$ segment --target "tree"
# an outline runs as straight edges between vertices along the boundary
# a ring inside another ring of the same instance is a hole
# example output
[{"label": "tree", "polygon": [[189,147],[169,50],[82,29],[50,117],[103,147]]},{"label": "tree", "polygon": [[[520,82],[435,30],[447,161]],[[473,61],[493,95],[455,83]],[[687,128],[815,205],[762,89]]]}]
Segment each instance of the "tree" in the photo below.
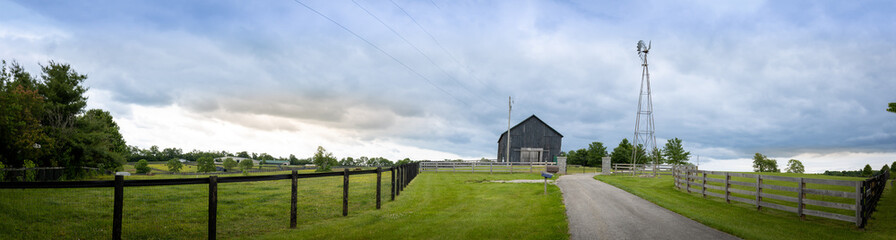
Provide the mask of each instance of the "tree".
[{"label": "tree", "polygon": [[880,171],[882,174],[885,173],[889,172],[890,171],[890,167],[886,164],[885,164]]},{"label": "tree", "polygon": [[176,173],[179,173],[181,170],[183,166],[183,165],[178,159],[174,158],[171,158],[167,163],[168,171]]},{"label": "tree", "polygon": [[871,176],[873,173],[873,171],[870,165],[871,164],[866,164],[866,165],[862,171],[863,176]]},{"label": "tree", "polygon": [[408,158],[403,158],[405,159],[399,160],[393,165],[397,166],[410,163],[413,161]]},{"label": "tree", "polygon": [[[231,158],[227,158],[223,161],[223,165],[226,170],[231,171],[236,170],[238,163],[234,160]],[[250,159],[249,161],[251,161]]]},{"label": "tree", "polygon": [[6,181],[5,180],[6,171],[4,171],[5,167],[5,166],[1,161],[0,164],[0,182]]},{"label": "tree", "polygon": [[754,172],[781,172],[778,168],[777,161],[774,159],[770,159],[759,153],[755,153],[753,160],[753,164]]},{"label": "tree", "polygon": [[786,171],[788,173],[804,173],[804,165],[798,160],[794,159],[790,159],[787,164]]},{"label": "tree", "polygon": [[891,166],[890,171],[890,177],[896,179],[896,161],[895,161],[889,166]]},{"label": "tree", "polygon": [[597,141],[590,143],[586,151],[585,162],[586,165],[594,167],[602,166],[602,158],[608,155],[606,148],[602,142]]},{"label": "tree", "polygon": [[37,166],[36,164],[29,160],[25,160],[24,164],[25,172],[24,180],[27,181],[32,182],[36,180],[36,171],[34,168],[38,167]]},{"label": "tree", "polygon": [[886,110],[890,112],[896,113],[896,102],[892,103],[889,103],[889,108]]},{"label": "tree", "polygon": [[[236,152],[237,157],[246,158],[250,158],[250,156],[247,151]],[[294,156],[293,154],[292,156]]]},{"label": "tree", "polygon": [[317,151],[312,158],[312,162],[317,166],[316,172],[327,172],[331,171],[331,166],[338,164],[337,160],[335,158],[332,153],[327,152],[322,146],[318,146]]},{"label": "tree", "polygon": [[[44,98],[38,93],[35,80],[16,62],[12,62],[11,66],[7,68],[6,61],[0,60],[0,162],[11,168],[23,167],[25,159],[40,159],[48,152],[46,148],[41,149],[32,147],[36,144],[50,146],[51,139],[47,135],[40,122],[44,107]],[[54,166],[45,162],[45,166]]]},{"label": "tree", "polygon": [[139,173],[148,173],[152,170],[148,167],[148,162],[144,159],[139,161],[138,161],[135,166],[136,172]]},{"label": "tree", "polygon": [[678,138],[672,138],[674,139],[669,139],[662,150],[662,154],[666,159],[667,162],[671,164],[678,165],[686,164],[690,156],[690,152],[684,150],[682,144],[682,140]]},{"label": "tree", "polygon": [[632,157],[633,146],[625,137],[619,144],[616,148],[614,148],[611,154],[611,161],[614,163],[632,163],[631,159]]},{"label": "tree", "polygon": [[244,159],[239,162],[239,166],[242,172],[243,171],[245,173],[252,168],[254,163],[253,162],[251,159]]},{"label": "tree", "polygon": [[197,161],[197,171],[200,172],[215,172],[216,170],[214,163],[213,158],[212,158],[208,156],[203,156],[205,157],[200,157]]}]

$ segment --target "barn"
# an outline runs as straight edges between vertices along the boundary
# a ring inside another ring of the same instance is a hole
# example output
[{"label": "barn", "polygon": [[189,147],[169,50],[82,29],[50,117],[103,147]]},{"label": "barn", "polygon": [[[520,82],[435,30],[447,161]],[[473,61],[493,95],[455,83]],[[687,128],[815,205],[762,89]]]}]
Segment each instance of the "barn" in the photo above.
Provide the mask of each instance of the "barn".
[{"label": "barn", "polygon": [[[563,135],[554,129],[536,116],[533,115],[517,124],[510,129],[511,137],[510,142],[511,146],[510,157],[510,162],[553,162],[555,157],[561,153],[561,144]],[[507,130],[500,135],[498,142],[498,161],[504,162],[506,157]]]}]

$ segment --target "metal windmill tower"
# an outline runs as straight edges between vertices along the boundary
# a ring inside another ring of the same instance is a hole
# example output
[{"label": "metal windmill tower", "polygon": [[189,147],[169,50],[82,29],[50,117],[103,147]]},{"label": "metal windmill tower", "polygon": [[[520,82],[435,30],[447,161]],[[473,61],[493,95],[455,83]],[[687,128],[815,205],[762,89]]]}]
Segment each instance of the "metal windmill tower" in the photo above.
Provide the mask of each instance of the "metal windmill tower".
[{"label": "metal windmill tower", "polygon": [[[656,142],[654,134],[655,130],[654,125],[653,111],[651,91],[647,56],[651,47],[651,43],[643,44],[643,40],[640,40],[637,45],[637,51],[642,62],[642,72],[641,85],[638,104],[634,134],[633,149],[632,159],[634,164],[641,162],[653,161],[655,172],[658,155],[652,159],[648,159],[649,154],[657,149]],[[639,156],[638,145],[642,144],[647,156]],[[631,174],[635,174],[634,168]]]}]

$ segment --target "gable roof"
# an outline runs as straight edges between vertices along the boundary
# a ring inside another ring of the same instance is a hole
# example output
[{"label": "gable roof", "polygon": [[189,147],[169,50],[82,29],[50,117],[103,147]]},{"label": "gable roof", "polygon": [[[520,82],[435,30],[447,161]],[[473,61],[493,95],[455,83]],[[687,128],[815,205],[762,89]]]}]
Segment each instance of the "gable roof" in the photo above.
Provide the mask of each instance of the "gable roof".
[{"label": "gable roof", "polygon": [[[538,121],[557,134],[561,137],[563,137],[563,135],[549,125],[533,114],[533,115],[522,121],[512,127],[511,126],[511,130],[516,128],[522,124],[528,121],[533,119]],[[500,140],[507,133],[506,129],[500,136],[498,142],[500,142]]]}]

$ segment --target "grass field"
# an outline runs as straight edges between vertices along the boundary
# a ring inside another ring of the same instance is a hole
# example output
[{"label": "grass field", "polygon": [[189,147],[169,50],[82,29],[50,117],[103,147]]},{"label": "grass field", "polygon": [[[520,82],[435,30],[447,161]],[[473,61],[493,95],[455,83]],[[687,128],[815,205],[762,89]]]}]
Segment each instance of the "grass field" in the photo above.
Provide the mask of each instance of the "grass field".
[{"label": "grass field", "polygon": [[[474,174],[426,173],[418,176],[393,203],[389,201],[389,174],[383,174],[383,208],[375,211],[375,174],[357,175],[350,177],[349,217],[341,217],[341,201],[342,177],[299,179],[298,229],[289,229],[289,192],[290,184],[289,180],[243,183],[219,183],[217,237],[227,239],[293,239],[526,239],[568,239],[567,224],[560,191],[555,185],[549,185],[549,195],[544,196],[542,184],[489,183],[490,180],[525,179],[541,179],[537,174]],[[0,231],[0,239],[106,239],[111,237],[112,188],[92,188],[88,189],[0,189]],[[205,238],[207,211],[207,185],[179,185],[181,186],[125,187],[123,237],[130,239],[190,239]],[[155,176],[132,176],[125,179],[150,178]]]},{"label": "grass field", "polygon": [[[765,208],[760,211],[755,210],[755,206],[732,201],[730,205],[722,199],[713,197],[702,198],[697,192],[689,194],[683,191],[675,190],[672,176],[664,176],[660,178],[645,178],[622,176],[610,176],[598,175],[596,179],[618,187],[663,207],[709,226],[745,239],[893,239],[896,234],[896,191],[891,188],[887,188],[878,206],[878,211],[873,214],[871,219],[865,229],[857,229],[854,223],[809,216],[802,220],[794,213]],[[844,179],[839,177],[806,174],[801,177],[806,177],[830,179]]]}]

